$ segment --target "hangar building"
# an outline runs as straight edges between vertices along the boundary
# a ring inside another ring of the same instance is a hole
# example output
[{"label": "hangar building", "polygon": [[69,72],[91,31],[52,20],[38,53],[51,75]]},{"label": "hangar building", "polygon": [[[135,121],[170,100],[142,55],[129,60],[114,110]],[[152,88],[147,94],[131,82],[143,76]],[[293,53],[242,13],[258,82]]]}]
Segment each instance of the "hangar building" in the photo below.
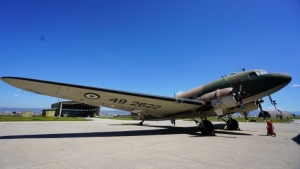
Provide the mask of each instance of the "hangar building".
[{"label": "hangar building", "polygon": [[[281,118],[284,117],[282,118],[289,117],[295,117],[295,115],[290,113],[291,112],[286,111],[282,111],[282,115],[279,111],[273,110],[275,111],[263,111],[265,117],[267,118],[274,117],[272,118],[277,118],[277,117]],[[260,112],[258,116],[258,117],[262,118],[262,113]]]},{"label": "hangar building", "polygon": [[51,105],[51,109],[56,109],[55,116],[68,117],[92,117],[99,116],[100,110],[100,106],[91,105],[77,102],[75,101],[64,101],[56,103],[55,103]]}]

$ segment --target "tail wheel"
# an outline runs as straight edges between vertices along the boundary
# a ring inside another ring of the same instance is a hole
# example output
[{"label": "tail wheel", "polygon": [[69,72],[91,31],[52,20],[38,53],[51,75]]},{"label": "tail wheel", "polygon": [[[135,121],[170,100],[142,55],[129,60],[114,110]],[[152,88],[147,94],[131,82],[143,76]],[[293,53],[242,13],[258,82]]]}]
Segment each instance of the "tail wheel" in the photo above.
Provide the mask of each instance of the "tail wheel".
[{"label": "tail wheel", "polygon": [[202,124],[203,123],[202,125],[200,122],[199,126],[201,133],[207,135],[212,135],[214,129],[213,125],[210,121],[206,120],[203,120]]}]

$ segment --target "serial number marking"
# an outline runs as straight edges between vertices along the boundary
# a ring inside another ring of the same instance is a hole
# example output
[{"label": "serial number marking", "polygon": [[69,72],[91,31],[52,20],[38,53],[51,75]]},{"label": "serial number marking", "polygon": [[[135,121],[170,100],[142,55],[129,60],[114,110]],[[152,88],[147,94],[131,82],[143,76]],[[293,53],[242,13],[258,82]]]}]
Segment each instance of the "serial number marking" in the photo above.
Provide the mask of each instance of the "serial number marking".
[{"label": "serial number marking", "polygon": [[112,101],[116,103],[124,104],[128,101],[124,99],[112,98],[114,99],[110,99],[108,100]]},{"label": "serial number marking", "polygon": [[[129,105],[134,106],[143,107],[147,108],[156,109],[161,108],[161,105],[156,105],[142,102],[134,101]],[[109,101],[111,101],[115,103],[123,104],[127,103],[127,100],[125,99],[111,98],[113,99],[109,99]]]}]

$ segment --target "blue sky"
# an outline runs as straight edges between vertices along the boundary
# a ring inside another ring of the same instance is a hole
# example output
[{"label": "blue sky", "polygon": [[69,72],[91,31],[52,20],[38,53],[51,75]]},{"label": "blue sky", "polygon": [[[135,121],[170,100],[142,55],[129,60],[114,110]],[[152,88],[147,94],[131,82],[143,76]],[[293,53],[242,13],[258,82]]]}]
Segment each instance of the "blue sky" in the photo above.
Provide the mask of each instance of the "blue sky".
[{"label": "blue sky", "polygon": [[[264,69],[270,72],[283,72],[291,74],[293,78],[292,82],[286,87],[272,96],[277,102],[280,109],[292,111],[299,111],[300,78],[299,71],[300,37],[300,2],[295,0],[287,1],[278,0],[252,1],[206,1],[192,0],[186,1],[166,0],[162,1],[144,0],[97,0],[83,1],[69,0],[61,1],[43,0],[33,0],[26,1],[18,0],[10,1],[0,1],[0,55],[1,61],[0,76],[16,76],[114,89],[167,96],[173,96],[173,92],[184,91],[204,84],[244,67],[248,70],[257,68]],[[57,102],[57,98],[29,93],[0,82],[0,107],[29,107],[48,108],[52,103]],[[271,104],[265,103],[263,107],[268,108]]]}]

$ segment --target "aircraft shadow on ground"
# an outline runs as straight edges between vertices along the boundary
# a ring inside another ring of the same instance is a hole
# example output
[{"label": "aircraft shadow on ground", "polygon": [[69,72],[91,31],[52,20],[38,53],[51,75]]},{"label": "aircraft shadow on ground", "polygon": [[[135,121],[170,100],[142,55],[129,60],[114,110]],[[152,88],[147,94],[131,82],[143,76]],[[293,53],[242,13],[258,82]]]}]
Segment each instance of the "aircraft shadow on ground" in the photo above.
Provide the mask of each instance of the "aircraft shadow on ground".
[{"label": "aircraft shadow on ground", "polygon": [[300,145],[300,134],[297,135],[299,136],[293,137],[295,138],[291,139]]},{"label": "aircraft shadow on ground", "polygon": [[[197,126],[193,127],[182,127],[164,126],[144,125],[142,126],[148,127],[161,128],[159,129],[142,130],[122,131],[116,131],[98,132],[76,133],[68,133],[46,134],[41,134],[23,135],[1,136],[0,135],[0,139],[30,139],[35,138],[33,139],[40,138],[72,138],[93,137],[118,137],[139,136],[145,136],[164,135],[185,134],[197,137],[207,137],[207,135],[202,135],[199,131],[198,127]],[[236,135],[240,135],[251,136],[251,134],[242,133],[230,131],[221,131],[217,130],[219,131],[215,131],[215,133],[224,134]],[[112,124],[115,125],[138,125],[136,124]],[[218,129],[218,126],[215,128]],[[232,138],[234,137],[230,137],[228,138]]]},{"label": "aircraft shadow on ground", "polygon": [[[251,135],[253,134],[241,133],[244,131],[240,130],[241,131],[226,130],[224,129],[226,125],[225,123],[221,123],[217,124],[213,124],[215,129],[214,133],[224,134],[239,135]],[[196,126],[192,126],[194,127],[182,127],[181,126],[182,131],[187,131],[180,134],[188,134],[198,136],[208,136],[206,135],[202,135],[200,132],[198,127]],[[143,124],[143,126],[151,127],[164,128],[170,130],[175,129],[179,129],[180,127],[166,126],[151,125]],[[140,124],[136,123],[123,123],[121,124],[109,124],[112,125],[135,125],[140,126]]]}]

